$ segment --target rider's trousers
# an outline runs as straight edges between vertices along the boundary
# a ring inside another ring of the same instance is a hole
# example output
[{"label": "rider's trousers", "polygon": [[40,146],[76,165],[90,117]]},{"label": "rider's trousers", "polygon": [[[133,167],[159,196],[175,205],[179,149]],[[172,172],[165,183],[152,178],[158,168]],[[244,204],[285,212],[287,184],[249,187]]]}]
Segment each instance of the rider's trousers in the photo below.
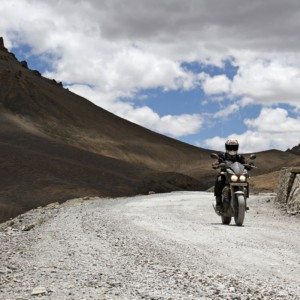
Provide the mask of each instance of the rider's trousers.
[{"label": "rider's trousers", "polygon": [[225,186],[225,177],[226,176],[219,174],[216,179],[215,183],[214,194],[216,196],[220,196],[222,195],[222,191]]}]

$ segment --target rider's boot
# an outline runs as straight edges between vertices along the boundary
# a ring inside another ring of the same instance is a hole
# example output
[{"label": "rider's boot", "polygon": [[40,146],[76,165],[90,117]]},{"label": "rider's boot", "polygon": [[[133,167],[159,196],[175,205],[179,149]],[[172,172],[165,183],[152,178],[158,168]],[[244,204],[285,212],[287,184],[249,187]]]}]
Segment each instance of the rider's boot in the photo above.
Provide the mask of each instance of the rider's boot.
[{"label": "rider's boot", "polygon": [[222,197],[220,196],[216,196],[216,210],[219,212],[221,212],[223,208],[222,201]]}]

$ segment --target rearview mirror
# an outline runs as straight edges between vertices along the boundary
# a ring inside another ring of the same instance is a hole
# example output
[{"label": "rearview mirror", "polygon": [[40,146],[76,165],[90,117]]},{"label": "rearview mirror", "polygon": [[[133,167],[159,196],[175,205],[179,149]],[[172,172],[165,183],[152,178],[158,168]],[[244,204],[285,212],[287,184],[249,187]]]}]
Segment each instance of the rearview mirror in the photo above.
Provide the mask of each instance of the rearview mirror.
[{"label": "rearview mirror", "polygon": [[218,159],[220,157],[215,153],[211,153],[210,156],[212,158]]},{"label": "rearview mirror", "polygon": [[250,157],[251,161],[252,160],[256,159],[256,154],[251,154]]}]

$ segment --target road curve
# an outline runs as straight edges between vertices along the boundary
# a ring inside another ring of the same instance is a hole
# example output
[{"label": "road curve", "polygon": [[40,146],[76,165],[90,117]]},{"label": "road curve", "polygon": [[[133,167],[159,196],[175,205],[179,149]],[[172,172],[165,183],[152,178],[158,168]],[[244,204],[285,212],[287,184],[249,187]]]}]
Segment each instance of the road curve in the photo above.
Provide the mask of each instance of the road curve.
[{"label": "road curve", "polygon": [[274,207],[271,195],[252,196],[249,201],[250,210],[247,214],[243,227],[221,225],[219,218],[212,209],[213,194],[202,192],[178,192],[166,194],[158,194],[115,199],[103,199],[95,198],[88,200],[78,199],[62,204],[34,210],[0,226],[0,299],[31,299],[36,294],[43,299],[300,299],[300,248],[299,217],[285,215]]}]

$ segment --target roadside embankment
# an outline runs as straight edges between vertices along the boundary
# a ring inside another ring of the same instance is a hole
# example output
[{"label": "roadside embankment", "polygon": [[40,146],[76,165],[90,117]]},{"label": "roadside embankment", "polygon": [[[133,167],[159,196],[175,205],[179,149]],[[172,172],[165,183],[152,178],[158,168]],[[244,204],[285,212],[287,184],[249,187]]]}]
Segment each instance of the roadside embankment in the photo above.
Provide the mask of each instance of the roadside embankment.
[{"label": "roadside embankment", "polygon": [[280,171],[279,176],[279,184],[276,197],[274,202],[281,204],[286,210],[290,214],[295,214],[300,213],[300,167],[293,167],[291,168],[284,168]]}]

